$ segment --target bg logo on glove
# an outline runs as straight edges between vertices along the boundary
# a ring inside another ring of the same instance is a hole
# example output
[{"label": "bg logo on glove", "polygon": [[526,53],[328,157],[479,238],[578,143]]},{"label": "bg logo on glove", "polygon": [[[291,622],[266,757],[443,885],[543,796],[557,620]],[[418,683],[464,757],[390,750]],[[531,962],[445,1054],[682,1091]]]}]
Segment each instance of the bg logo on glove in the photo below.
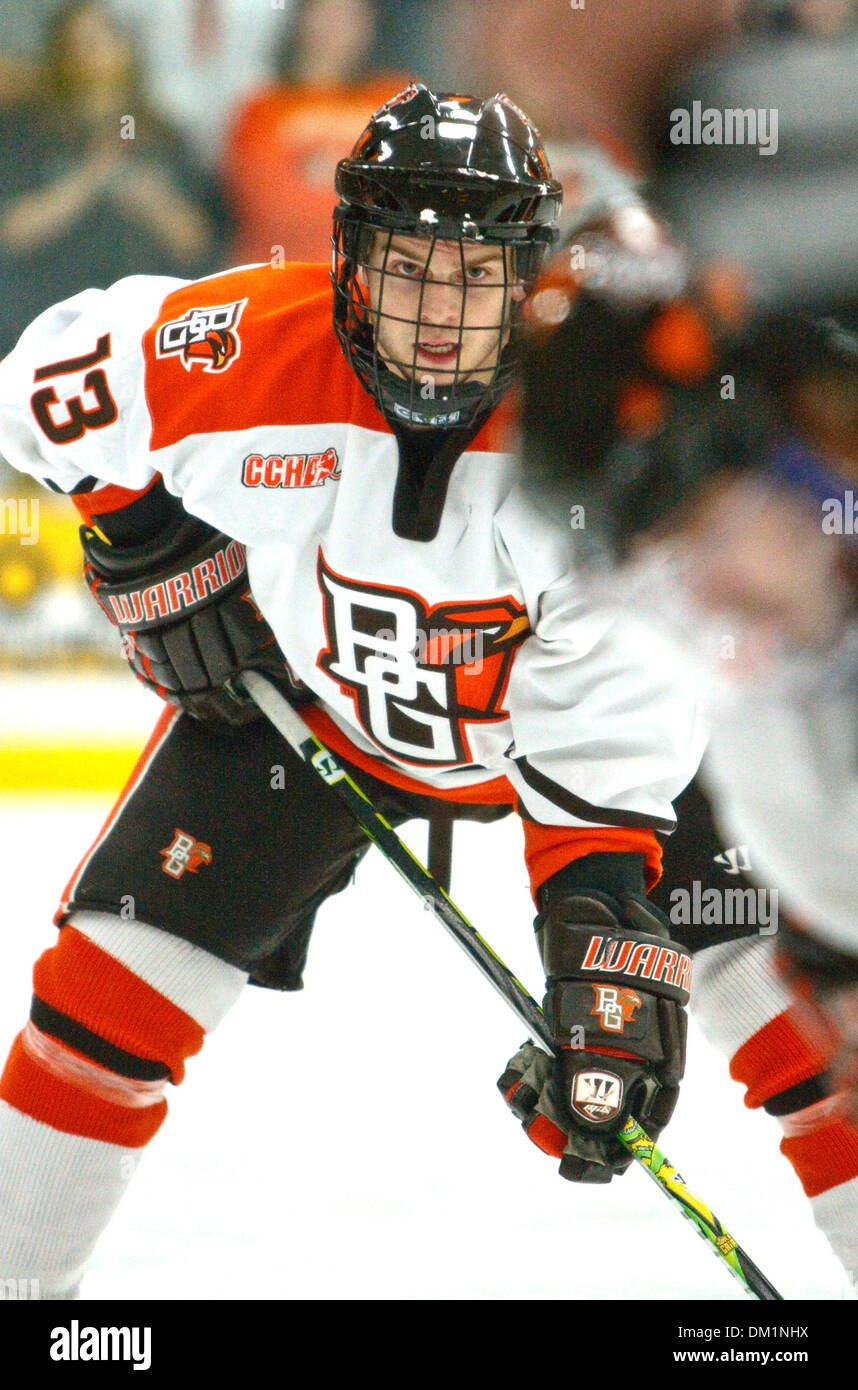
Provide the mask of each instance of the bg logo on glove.
[{"label": "bg logo on glove", "polygon": [[575,1077],[571,1095],[571,1109],[591,1122],[604,1122],[613,1118],[618,1114],[622,1106],[623,1092],[623,1081],[615,1074],[599,1071],[579,1072]]},{"label": "bg logo on glove", "polygon": [[620,1034],[624,1033],[626,1024],[633,1021],[637,1010],[642,1006],[641,996],[632,989],[592,984],[596,1001],[594,1006],[590,1011],[591,1016],[598,1016],[603,1030]]}]

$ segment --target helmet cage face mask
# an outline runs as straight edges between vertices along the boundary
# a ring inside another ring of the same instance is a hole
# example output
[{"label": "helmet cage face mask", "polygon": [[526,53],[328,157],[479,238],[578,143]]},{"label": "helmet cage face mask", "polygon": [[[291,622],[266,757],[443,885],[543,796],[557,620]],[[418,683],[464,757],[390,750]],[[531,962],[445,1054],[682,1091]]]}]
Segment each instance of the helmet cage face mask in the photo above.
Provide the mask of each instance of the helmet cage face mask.
[{"label": "helmet cage face mask", "polygon": [[[471,427],[488,415],[512,383],[524,300],[554,239],[562,194],[542,154],[538,133],[516,107],[501,95],[482,105],[473,98],[436,96],[418,83],[377,112],[349,158],[338,165],[333,243],[334,327],[345,354],[360,381],[389,421],[413,428]],[[423,127],[434,120],[439,132],[453,131],[452,139],[426,141]]]},{"label": "helmet cage face mask", "polygon": [[[434,230],[422,234],[410,224],[400,232],[337,208],[334,241],[335,329],[355,373],[388,418],[413,428],[466,427],[491,410],[511,385],[524,296],[536,277],[549,240],[540,243],[443,235]],[[433,366],[426,337],[452,345],[443,365]],[[434,294],[438,293],[451,308],[436,318]],[[416,273],[404,275],[399,267],[413,259]],[[487,257],[473,258],[470,248],[486,250]],[[487,279],[471,279],[480,269]]]}]

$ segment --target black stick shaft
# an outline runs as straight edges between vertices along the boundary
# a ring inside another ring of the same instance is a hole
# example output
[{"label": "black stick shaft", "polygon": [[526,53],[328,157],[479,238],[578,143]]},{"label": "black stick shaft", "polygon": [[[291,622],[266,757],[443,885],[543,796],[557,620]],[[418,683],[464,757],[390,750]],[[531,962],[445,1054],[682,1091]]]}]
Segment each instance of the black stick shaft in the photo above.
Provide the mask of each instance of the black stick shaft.
[{"label": "black stick shaft", "polygon": [[[484,974],[511,1009],[550,1054],[555,1054],[555,1044],[540,1007],[416,857],[412,854],[335,757],[310,730],[298,713],[271,683],[250,670],[240,677],[247,691],[301,759],[308,763],[340,796],[366,834],[378,847]],[[645,1170],[722,1259],[748,1295],[763,1301],[781,1300],[781,1296],[737,1242],[728,1233],[706,1203],[689,1190],[678,1173],[632,1117],[619,1135]]]},{"label": "black stick shaft", "polygon": [[428,872],[445,893],[449,893],[451,884],[452,863],[453,817],[443,818],[439,817],[429,820],[428,847]]}]

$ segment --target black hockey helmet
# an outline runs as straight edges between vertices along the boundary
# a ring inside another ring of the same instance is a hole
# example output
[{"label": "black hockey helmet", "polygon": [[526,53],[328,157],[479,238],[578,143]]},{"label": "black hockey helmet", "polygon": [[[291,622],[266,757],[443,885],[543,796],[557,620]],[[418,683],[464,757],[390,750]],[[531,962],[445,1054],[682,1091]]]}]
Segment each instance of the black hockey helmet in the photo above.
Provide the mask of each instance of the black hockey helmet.
[{"label": "black hockey helmet", "polygon": [[[464,427],[487,415],[511,384],[522,297],[537,276],[545,252],[555,239],[563,191],[552,175],[536,128],[519,108],[501,93],[484,102],[472,97],[434,93],[421,84],[413,84],[374,114],[350,155],[337,166],[333,246],[334,326],[344,352],[359,379],[388,420],[414,427]],[[418,339],[419,329],[437,329],[424,305],[426,285],[433,283],[433,259],[437,243],[458,248],[462,286],[457,325],[443,324],[456,343],[444,370],[434,372]],[[466,274],[465,247],[475,243],[504,247],[501,276],[491,282],[499,307],[494,322],[468,323],[468,306],[479,302]],[[427,240],[421,274],[413,278],[419,290],[413,314],[385,311],[403,278],[388,269],[391,241],[396,235]],[[476,370],[461,366],[461,352],[470,332],[493,333],[496,346]],[[397,336],[398,348],[379,351],[384,332]],[[399,325],[414,325],[403,335]]]}]

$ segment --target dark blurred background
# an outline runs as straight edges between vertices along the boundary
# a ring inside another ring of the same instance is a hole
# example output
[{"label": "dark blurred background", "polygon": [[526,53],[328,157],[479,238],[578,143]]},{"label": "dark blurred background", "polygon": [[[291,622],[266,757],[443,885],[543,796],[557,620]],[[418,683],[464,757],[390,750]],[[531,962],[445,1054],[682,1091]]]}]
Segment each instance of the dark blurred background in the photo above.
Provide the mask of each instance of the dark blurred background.
[{"label": "dark blurred background", "polygon": [[[736,42],[744,34],[790,34],[824,45],[856,27],[855,0],[437,0],[0,0],[0,358],[11,350],[24,327],[43,309],[88,287],[102,287],[136,272],[196,278],[233,264],[329,259],[334,165],[350,148],[373,110],[412,80],[486,96],[503,89],[539,124],[570,211],[597,194],[622,200],[642,169],[642,119],[662,101],[672,74],[717,44]],[[108,650],[114,660],[112,637],[79,582],[79,551],[70,507],[5,468],[0,462],[0,662]],[[9,518],[30,496],[39,503],[39,541],[22,543]]]}]

